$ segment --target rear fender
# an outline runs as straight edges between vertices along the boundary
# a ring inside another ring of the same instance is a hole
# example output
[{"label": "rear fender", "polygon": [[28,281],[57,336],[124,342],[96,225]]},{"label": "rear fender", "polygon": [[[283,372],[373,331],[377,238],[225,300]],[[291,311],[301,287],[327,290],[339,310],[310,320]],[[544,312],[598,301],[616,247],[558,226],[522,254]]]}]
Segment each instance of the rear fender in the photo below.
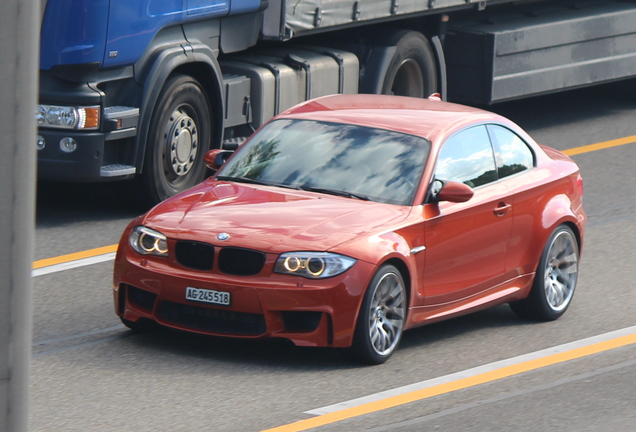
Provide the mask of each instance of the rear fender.
[{"label": "rear fender", "polygon": [[563,194],[560,194],[553,197],[546,205],[543,210],[541,222],[544,229],[550,232],[559,225],[567,221],[574,223],[576,223],[577,220],[571,208],[571,201],[567,195]]},{"label": "rear fender", "polygon": [[[580,223],[581,223],[572,209],[572,202],[568,196],[564,194],[560,194],[553,197],[544,208],[541,221],[542,227],[545,230],[546,236],[542,243],[545,244],[552,233],[560,224],[568,224],[573,230],[577,238],[579,245],[579,252],[581,251],[582,241],[580,230]],[[541,252],[539,251],[539,256]]]}]

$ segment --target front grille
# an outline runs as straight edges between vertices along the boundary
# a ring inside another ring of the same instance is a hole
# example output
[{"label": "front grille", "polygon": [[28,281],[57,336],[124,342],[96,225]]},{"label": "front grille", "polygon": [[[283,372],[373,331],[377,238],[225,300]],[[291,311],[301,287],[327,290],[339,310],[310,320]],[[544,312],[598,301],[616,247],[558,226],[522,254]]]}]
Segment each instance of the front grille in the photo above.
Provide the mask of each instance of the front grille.
[{"label": "front grille", "polygon": [[265,320],[263,315],[207,308],[170,302],[161,302],[158,309],[157,314],[160,320],[166,322],[196,330],[219,334],[253,336],[264,334],[266,330]]},{"label": "front grille", "polygon": [[175,255],[178,262],[182,266],[197,270],[209,271],[213,268],[214,252],[214,248],[212,245],[204,243],[192,241],[177,241],[175,249]]},{"label": "front grille", "polygon": [[230,247],[222,248],[219,254],[219,270],[224,273],[232,275],[248,276],[258,274],[264,266],[266,257],[264,253],[248,249]]}]

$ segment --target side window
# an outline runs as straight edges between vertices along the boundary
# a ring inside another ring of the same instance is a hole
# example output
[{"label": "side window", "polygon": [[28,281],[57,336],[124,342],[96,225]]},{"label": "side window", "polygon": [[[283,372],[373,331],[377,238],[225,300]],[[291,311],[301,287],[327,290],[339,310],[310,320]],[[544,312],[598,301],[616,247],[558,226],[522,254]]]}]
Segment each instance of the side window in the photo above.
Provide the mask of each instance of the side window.
[{"label": "side window", "polygon": [[489,124],[488,129],[492,137],[498,164],[498,177],[502,178],[534,167],[534,155],[526,143],[518,136],[513,132],[503,127]]},{"label": "side window", "polygon": [[437,163],[435,178],[442,180],[449,180],[462,182],[472,187],[476,187],[496,180],[497,176],[494,156],[486,126],[482,125],[470,128],[460,132],[449,139],[442,147]]}]

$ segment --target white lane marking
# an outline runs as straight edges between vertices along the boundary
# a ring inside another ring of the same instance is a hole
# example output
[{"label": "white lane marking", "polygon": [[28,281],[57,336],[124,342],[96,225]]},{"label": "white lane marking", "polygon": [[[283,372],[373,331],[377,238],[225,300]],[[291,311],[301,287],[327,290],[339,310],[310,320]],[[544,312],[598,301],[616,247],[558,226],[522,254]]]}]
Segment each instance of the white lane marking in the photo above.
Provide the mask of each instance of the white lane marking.
[{"label": "white lane marking", "polygon": [[81,259],[53,265],[32,270],[32,276],[34,277],[63,271],[71,269],[94,264],[104,262],[115,260],[116,252],[111,252],[113,253],[109,253],[88,258]]},{"label": "white lane marking", "polygon": [[[608,373],[621,370],[636,365],[636,360],[630,360],[614,365],[551,382],[498,395],[491,398],[480,400],[455,407],[424,416],[396,423],[364,430],[364,432],[392,432],[396,430],[401,430],[407,427],[412,427],[409,430],[420,430],[423,423],[443,417],[460,413],[470,409],[482,407],[488,404],[491,404],[526,395],[547,390],[579,381],[586,380]],[[416,429],[412,426],[421,426]]]},{"label": "white lane marking", "polygon": [[499,361],[466,370],[432,379],[419,382],[393,389],[308,411],[303,413],[318,416],[382,400],[391,397],[396,396],[471,377],[521,363],[546,357],[552,355],[561,353],[636,333],[636,325],[618,330],[572,342],[523,355]]}]

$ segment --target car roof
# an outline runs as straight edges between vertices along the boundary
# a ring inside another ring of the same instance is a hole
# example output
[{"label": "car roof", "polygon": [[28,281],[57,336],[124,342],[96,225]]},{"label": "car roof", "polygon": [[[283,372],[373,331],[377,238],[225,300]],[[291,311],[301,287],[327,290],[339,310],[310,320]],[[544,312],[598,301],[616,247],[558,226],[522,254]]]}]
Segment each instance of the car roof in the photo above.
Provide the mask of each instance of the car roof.
[{"label": "car roof", "polygon": [[471,124],[486,122],[504,123],[513,126],[512,122],[494,113],[475,108],[457,104],[444,102],[436,98],[422,99],[408,97],[384,95],[359,94],[355,95],[331,95],[311,100],[284,111],[277,118],[288,118],[352,124],[383,129],[387,129],[420,136],[432,142],[438,141],[455,131]]}]

